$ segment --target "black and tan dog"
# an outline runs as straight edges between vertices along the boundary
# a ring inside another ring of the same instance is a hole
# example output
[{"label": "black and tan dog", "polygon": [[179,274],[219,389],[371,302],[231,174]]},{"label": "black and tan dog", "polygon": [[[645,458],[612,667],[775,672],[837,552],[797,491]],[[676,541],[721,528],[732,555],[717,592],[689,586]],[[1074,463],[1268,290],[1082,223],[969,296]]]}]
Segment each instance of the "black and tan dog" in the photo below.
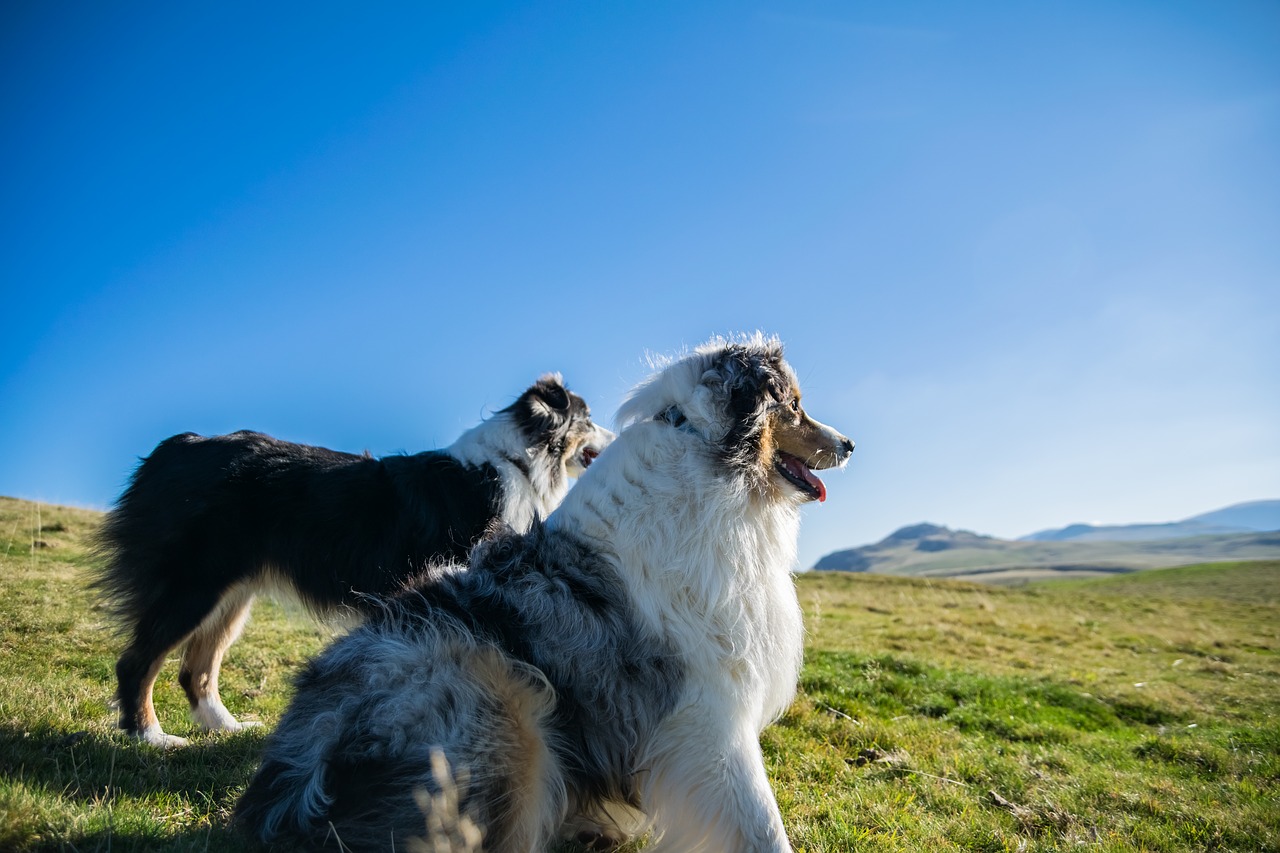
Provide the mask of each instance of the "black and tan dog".
[{"label": "black and tan dog", "polygon": [[566,389],[559,375],[545,375],[509,406],[464,434],[448,449],[379,459],[287,442],[250,431],[206,438],[187,433],[163,441],[141,464],[104,525],[100,544],[106,558],[97,582],[117,612],[128,643],[116,666],[121,728],[162,748],[186,742],[163,731],[153,708],[152,688],[168,652],[185,641],[179,677],[197,723],[212,731],[242,728],[222,703],[218,689],[220,662],[247,619],[255,594],[266,589],[290,592],[317,614],[358,603],[357,593],[388,593],[431,564],[465,558],[471,546],[496,519],[519,530],[550,514],[569,490],[568,478],[584,470],[614,436],[592,422],[586,402]]}]

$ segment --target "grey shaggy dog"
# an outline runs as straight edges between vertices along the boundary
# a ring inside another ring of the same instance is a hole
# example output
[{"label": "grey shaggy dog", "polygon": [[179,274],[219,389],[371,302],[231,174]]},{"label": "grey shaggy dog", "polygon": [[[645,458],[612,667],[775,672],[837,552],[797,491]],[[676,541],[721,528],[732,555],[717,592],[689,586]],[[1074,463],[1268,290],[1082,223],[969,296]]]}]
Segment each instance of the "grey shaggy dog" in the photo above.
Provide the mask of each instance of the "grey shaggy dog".
[{"label": "grey shaggy dog", "polygon": [[584,830],[593,841],[611,843],[649,831],[656,851],[784,853],[791,850],[760,754],[759,734],[792,700],[801,660],[804,630],[792,578],[800,506],[827,496],[813,470],[844,464],[853,442],[804,413],[797,382],[777,340],[759,336],[713,342],[666,366],[634,391],[618,415],[625,428],[549,518],[523,535],[504,532],[478,545],[469,565],[434,574],[382,604],[367,622],[326,649],[298,679],[295,698],[268,744],[261,767],[237,807],[236,821],[257,838],[320,845],[333,838],[349,849],[398,849],[424,829],[420,803],[440,789],[431,769],[437,750],[457,772],[461,812],[482,828],[488,853],[541,851],[558,836]]},{"label": "grey shaggy dog", "polygon": [[[383,849],[394,839],[422,835],[424,822],[414,792],[438,789],[431,770],[431,752],[446,743],[448,757],[467,756],[460,784],[460,810],[485,830],[485,850],[526,849],[518,830],[536,816],[523,813],[529,790],[543,789],[565,809],[607,801],[635,802],[635,784],[627,770],[635,744],[673,704],[685,677],[675,652],[636,621],[613,569],[584,543],[538,524],[525,537],[508,532],[476,547],[472,569],[394,597],[363,626],[319,656],[297,680],[298,697],[282,721],[256,777],[240,802],[236,819],[267,840],[285,835],[321,844],[331,832],[352,850]],[[537,730],[555,731],[555,741],[540,740]]]}]

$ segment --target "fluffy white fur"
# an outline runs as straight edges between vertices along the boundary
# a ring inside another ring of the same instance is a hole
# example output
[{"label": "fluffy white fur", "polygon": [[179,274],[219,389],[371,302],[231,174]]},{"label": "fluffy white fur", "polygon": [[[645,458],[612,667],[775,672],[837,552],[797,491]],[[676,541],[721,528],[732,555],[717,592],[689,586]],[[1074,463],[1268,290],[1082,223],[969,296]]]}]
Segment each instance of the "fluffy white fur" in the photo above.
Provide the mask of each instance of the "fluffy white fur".
[{"label": "fluffy white fur", "polygon": [[[801,499],[765,501],[734,472],[723,470],[708,447],[728,434],[732,426],[713,364],[727,342],[716,340],[666,367],[633,392],[617,415],[621,436],[548,521],[549,528],[572,530],[614,558],[635,610],[650,628],[676,645],[688,669],[686,691],[678,708],[651,738],[639,763],[646,768],[641,801],[650,826],[661,835],[652,851],[777,851],[790,849],[765,771],[757,737],[792,701],[803,655],[803,623],[791,573],[795,563]],[[652,417],[673,405],[682,410],[692,430],[674,429]],[[754,347],[773,343],[758,336],[745,341]]]},{"label": "fluffy white fur", "polygon": [[[333,802],[324,768],[373,760],[402,768],[412,763],[414,741],[439,745],[453,766],[465,769],[479,798],[489,790],[522,792],[499,810],[490,853],[542,850],[557,834],[594,824],[606,837],[650,832],[653,853],[784,853],[791,850],[759,747],[759,734],[793,699],[802,656],[804,626],[792,579],[801,504],[817,497],[793,486],[775,470],[774,434],[792,428],[788,452],[821,469],[845,464],[854,444],[801,411],[795,379],[776,339],[756,337],[715,341],[668,365],[635,390],[619,412],[620,434],[538,531],[476,550],[470,570],[445,579],[462,591],[424,587],[416,610],[341,641],[312,667],[240,807],[241,822],[267,840],[292,824],[294,833],[324,825]],[[484,617],[454,625],[450,616],[466,600],[515,617],[528,644],[492,643]],[[616,663],[623,633],[668,662],[628,680]],[[562,701],[601,727],[581,748],[554,713]],[[350,726],[371,716],[363,696],[385,688],[389,678],[399,683],[374,729],[352,732]],[[434,721],[439,707],[471,709],[448,729]],[[356,738],[376,745],[355,756],[341,744]],[[593,583],[595,591],[563,593]]]}]

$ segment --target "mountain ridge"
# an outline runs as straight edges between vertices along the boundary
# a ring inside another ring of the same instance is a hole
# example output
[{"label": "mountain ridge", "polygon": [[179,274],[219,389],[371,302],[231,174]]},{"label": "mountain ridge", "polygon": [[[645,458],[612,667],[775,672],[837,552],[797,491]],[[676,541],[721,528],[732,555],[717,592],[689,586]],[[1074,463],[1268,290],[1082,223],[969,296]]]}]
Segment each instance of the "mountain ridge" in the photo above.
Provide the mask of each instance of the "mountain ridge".
[{"label": "mountain ridge", "polygon": [[1275,531],[1280,529],[1280,500],[1259,500],[1235,504],[1175,522],[1114,525],[1071,524],[1065,527],[1043,530],[1021,537],[1016,541],[1144,541],[1208,535]]},{"label": "mountain ridge", "polygon": [[812,566],[816,571],[840,571],[1007,582],[1025,581],[1049,577],[1083,577],[1217,561],[1280,558],[1280,520],[1270,529],[1259,530],[1227,523],[1248,512],[1253,524],[1268,524],[1273,508],[1280,517],[1280,501],[1259,501],[1235,505],[1171,524],[1098,526],[1076,524],[1050,532],[1058,536],[1009,540],[927,522],[901,527],[877,543],[828,553]]}]

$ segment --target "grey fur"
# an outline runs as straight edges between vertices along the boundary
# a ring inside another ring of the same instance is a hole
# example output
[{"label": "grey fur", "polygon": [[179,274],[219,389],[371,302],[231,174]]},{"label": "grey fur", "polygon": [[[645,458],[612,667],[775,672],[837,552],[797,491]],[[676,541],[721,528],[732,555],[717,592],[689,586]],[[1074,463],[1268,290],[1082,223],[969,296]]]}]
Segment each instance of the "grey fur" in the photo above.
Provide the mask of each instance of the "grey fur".
[{"label": "grey fur", "polygon": [[[677,656],[633,619],[614,567],[570,535],[537,524],[527,536],[504,533],[477,547],[470,570],[421,584],[385,602],[369,621],[329,647],[298,677],[296,697],[269,743],[260,769],[237,807],[236,822],[263,840],[288,839],[315,845],[335,836],[353,850],[382,849],[423,833],[423,816],[413,793],[436,788],[429,756],[438,748],[459,772],[463,811],[485,829],[487,850],[522,849],[532,839],[518,838],[520,818],[505,808],[528,793],[512,789],[521,782],[545,789],[547,799],[534,807],[554,815],[588,812],[606,802],[635,802],[633,770],[643,738],[670,709],[683,687]],[[511,723],[523,716],[537,721],[549,753],[532,756]],[[519,779],[532,768],[542,767],[537,779]]]}]

